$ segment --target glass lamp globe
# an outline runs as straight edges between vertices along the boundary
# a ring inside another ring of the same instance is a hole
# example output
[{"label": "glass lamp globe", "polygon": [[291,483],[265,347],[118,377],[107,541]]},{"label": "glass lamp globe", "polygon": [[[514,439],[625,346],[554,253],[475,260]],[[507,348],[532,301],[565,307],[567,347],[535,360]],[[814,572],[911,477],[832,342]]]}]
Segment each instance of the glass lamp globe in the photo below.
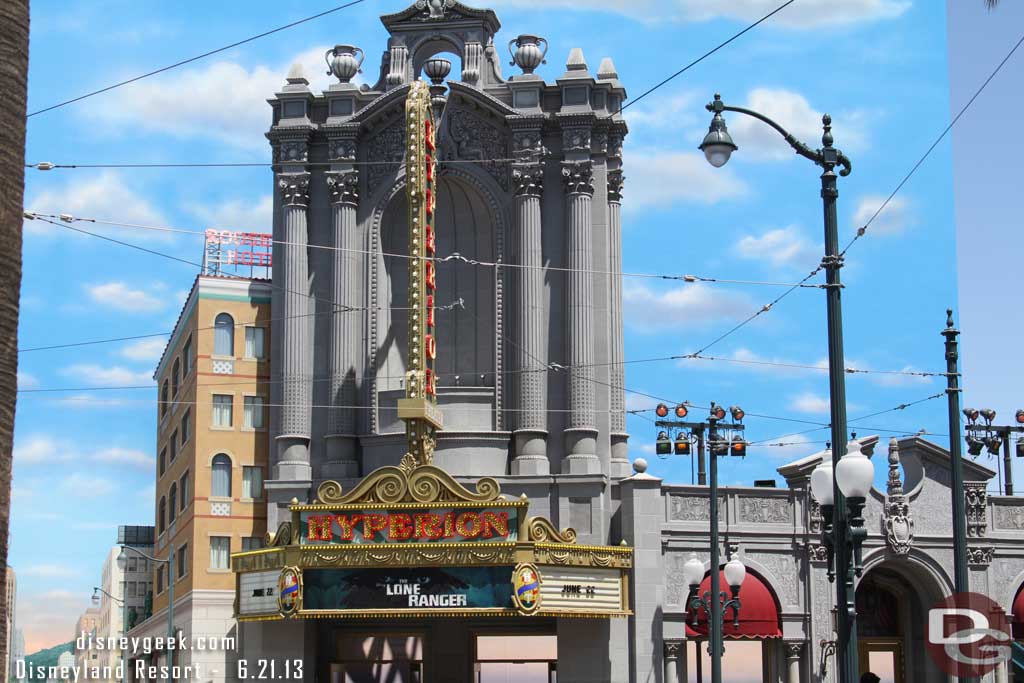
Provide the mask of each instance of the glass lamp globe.
[{"label": "glass lamp globe", "polygon": [[692,554],[683,567],[684,578],[689,586],[699,586],[704,577],[705,572],[703,563],[694,555]]},{"label": "glass lamp globe", "polygon": [[126,568],[128,563],[128,559],[126,551],[122,548],[119,554],[116,559],[117,567],[123,572]]},{"label": "glass lamp globe", "polygon": [[737,148],[728,131],[724,119],[721,114],[716,112],[713,117],[709,130],[699,147],[704,153],[706,158],[711,165],[717,168],[724,166]]},{"label": "glass lamp globe", "polygon": [[812,472],[810,481],[812,494],[820,505],[834,505],[833,470],[828,451],[826,451],[822,461]]},{"label": "glass lamp globe", "polygon": [[94,590],[94,592],[91,597],[91,601],[94,606],[99,606],[100,602],[100,597],[97,590]]},{"label": "glass lamp globe", "polygon": [[865,498],[874,480],[874,467],[870,460],[861,451],[859,442],[854,441],[849,444],[847,454],[840,459],[835,474],[838,485],[844,496],[851,498]]},{"label": "glass lamp globe", "polygon": [[737,558],[735,557],[724,565],[724,572],[727,584],[731,587],[736,588],[742,585],[746,575],[746,566]]}]

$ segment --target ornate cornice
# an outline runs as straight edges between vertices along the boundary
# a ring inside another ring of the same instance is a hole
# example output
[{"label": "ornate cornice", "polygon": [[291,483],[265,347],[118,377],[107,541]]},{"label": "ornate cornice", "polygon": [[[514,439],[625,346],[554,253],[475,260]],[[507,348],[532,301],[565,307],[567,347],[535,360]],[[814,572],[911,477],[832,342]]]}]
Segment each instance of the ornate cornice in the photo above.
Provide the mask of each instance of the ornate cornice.
[{"label": "ornate cornice", "polygon": [[470,491],[442,469],[432,466],[422,466],[409,471],[394,466],[385,466],[374,471],[347,493],[343,492],[341,485],[335,481],[326,481],[317,488],[317,497],[323,505],[340,505],[414,503],[429,504],[434,503],[467,502],[481,503],[503,500],[498,482],[491,477],[482,477],[476,483],[476,492]]},{"label": "ornate cornice", "polygon": [[579,161],[575,162],[562,162],[562,178],[566,194],[585,194],[593,196],[594,191],[593,180],[593,169],[592,162],[588,161]]},{"label": "ornate cornice", "polygon": [[309,194],[310,174],[305,172],[297,173],[282,173],[278,175],[277,187],[281,194],[282,203],[287,206],[299,206],[304,207],[308,206]]},{"label": "ornate cornice", "polygon": [[359,181],[358,170],[354,169],[345,171],[332,171],[326,173],[326,182],[332,203],[340,203],[357,205],[359,198]]}]

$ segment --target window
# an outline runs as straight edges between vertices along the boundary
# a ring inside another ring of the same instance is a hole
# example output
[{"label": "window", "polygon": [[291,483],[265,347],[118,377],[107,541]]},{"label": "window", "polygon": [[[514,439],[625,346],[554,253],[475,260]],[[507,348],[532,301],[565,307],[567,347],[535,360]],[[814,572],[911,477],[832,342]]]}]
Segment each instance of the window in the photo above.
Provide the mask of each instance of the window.
[{"label": "window", "polygon": [[138,565],[137,567],[138,558],[133,556],[129,556],[128,560],[128,564],[127,571],[130,572],[134,572],[138,571]]},{"label": "window", "polygon": [[242,551],[255,550],[263,548],[263,538],[259,536],[252,537],[242,537]]},{"label": "window", "polygon": [[166,499],[161,497],[159,504],[158,521],[159,529],[159,533],[163,533],[166,528]]},{"label": "window", "polygon": [[172,483],[169,491],[168,500],[169,507],[168,508],[169,520],[168,518],[169,523],[173,523],[176,519],[177,507],[177,483]]},{"label": "window", "polygon": [[183,544],[177,551],[176,568],[177,566],[177,578],[180,579],[186,575],[187,564],[187,544]]},{"label": "window", "polygon": [[245,329],[245,357],[257,359],[261,360],[265,358],[265,347],[264,343],[265,335],[265,329],[262,327],[247,326]]},{"label": "window", "polygon": [[170,454],[170,462],[174,461],[177,455],[178,439],[178,432],[176,429],[172,434],[169,442]]},{"label": "window", "polygon": [[244,396],[244,403],[243,426],[250,429],[263,429],[265,425],[264,422],[264,402],[262,396]]},{"label": "window", "polygon": [[183,377],[187,377],[192,368],[192,341],[191,336],[185,341],[182,350],[182,365]]},{"label": "window", "polygon": [[216,316],[215,321],[215,334],[214,355],[221,356],[233,356],[234,330],[234,322],[232,317],[226,313],[221,313]]},{"label": "window", "polygon": [[243,466],[243,481],[242,498],[261,498],[263,493],[263,472],[262,467]]},{"label": "window", "polygon": [[148,560],[144,558],[139,558],[139,562],[138,567],[140,572],[148,572]]},{"label": "window", "polygon": [[229,569],[230,537],[210,537],[210,569]]},{"label": "window", "polygon": [[159,475],[162,477],[166,469],[167,459],[167,453],[166,448],[161,450],[159,457]]},{"label": "window", "polygon": [[180,501],[180,509],[183,511],[186,507],[189,501],[189,473],[186,471],[181,477],[179,481]]},{"label": "window", "polygon": [[213,397],[213,409],[212,414],[214,427],[231,428],[233,419],[232,413],[233,407],[233,396],[229,395],[215,395]]},{"label": "window", "polygon": [[162,565],[157,568],[156,593],[159,594],[163,592],[163,587],[164,571],[165,567]]},{"label": "window", "polygon": [[169,381],[165,380],[162,386],[161,393],[161,404],[160,413],[161,417],[166,415],[169,403],[169,387],[168,382]]},{"label": "window", "polygon": [[136,597],[136,582],[126,582],[125,586],[125,597]]},{"label": "window", "polygon": [[190,409],[185,411],[181,419],[180,431],[181,437],[181,444],[183,445],[188,442],[190,435],[190,424],[191,420]]},{"label": "window", "polygon": [[231,473],[232,467],[230,458],[224,454],[218,454],[212,461],[211,497],[231,497]]},{"label": "window", "polygon": [[175,359],[172,372],[172,396],[177,397],[180,385],[180,359]]}]

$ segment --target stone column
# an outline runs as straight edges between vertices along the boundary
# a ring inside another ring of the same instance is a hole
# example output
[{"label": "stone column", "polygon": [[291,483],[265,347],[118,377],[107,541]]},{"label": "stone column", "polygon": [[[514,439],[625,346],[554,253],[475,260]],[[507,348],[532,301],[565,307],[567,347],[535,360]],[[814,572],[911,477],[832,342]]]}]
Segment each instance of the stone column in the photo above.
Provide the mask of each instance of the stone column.
[{"label": "stone column", "polygon": [[679,683],[680,680],[679,675],[680,670],[679,663],[680,656],[685,659],[685,641],[674,640],[664,642],[664,683]]},{"label": "stone column", "polygon": [[567,349],[569,413],[568,425],[565,431],[566,453],[562,466],[562,473],[600,473],[600,463],[596,453],[597,432],[594,416],[596,384],[592,381],[594,356],[593,342],[594,334],[592,315],[593,291],[592,199],[594,192],[592,163],[588,160],[562,163],[562,174],[566,197],[567,266],[566,277],[567,305]]},{"label": "stone column", "polygon": [[362,336],[360,302],[362,265],[357,220],[359,178],[356,170],[327,172],[326,180],[332,207],[333,246],[331,274],[332,298],[335,309],[332,314],[329,366],[330,384],[330,405],[327,438],[327,460],[324,476],[335,478],[357,477],[359,473],[356,454],[358,425],[356,406],[358,402],[357,386],[360,364]]},{"label": "stone column", "polygon": [[801,683],[801,659],[804,646],[804,642],[785,642],[787,662],[787,683]]},{"label": "stone column", "polygon": [[610,373],[610,415],[611,465],[610,476],[617,478],[629,476],[630,472],[626,426],[624,351],[623,312],[622,297],[622,276],[614,274],[622,272],[621,201],[624,177],[620,168],[608,171],[609,272],[614,273],[609,276],[610,290]]},{"label": "stone column", "polygon": [[279,173],[277,184],[281,197],[283,235],[282,262],[274,265],[282,272],[279,281],[283,289],[281,319],[282,340],[280,357],[282,388],[282,399],[280,433],[277,437],[278,462],[275,479],[284,481],[307,482],[311,480],[311,471],[309,450],[312,396],[311,329],[307,247],[308,233],[307,220],[310,174],[305,172]]},{"label": "stone column", "polygon": [[541,204],[544,170],[541,163],[516,164],[513,170],[515,189],[515,243],[519,268],[514,273],[517,293],[514,380],[518,412],[514,416],[515,459],[512,464],[512,474],[550,474],[546,448],[547,426],[547,405],[546,322],[544,300],[544,276],[542,257]]}]

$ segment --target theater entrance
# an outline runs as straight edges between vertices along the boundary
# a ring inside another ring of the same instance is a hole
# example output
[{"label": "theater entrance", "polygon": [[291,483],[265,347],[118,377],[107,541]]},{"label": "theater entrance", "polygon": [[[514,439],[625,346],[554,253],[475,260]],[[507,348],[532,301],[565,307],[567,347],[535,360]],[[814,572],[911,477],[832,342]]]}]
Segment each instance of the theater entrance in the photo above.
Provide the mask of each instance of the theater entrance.
[{"label": "theater entrance", "polygon": [[510,625],[507,620],[489,624],[487,620],[445,619],[434,622],[421,622],[397,629],[393,623],[357,624],[324,623],[320,629],[320,667],[329,683],[430,683],[434,682],[499,683],[556,683],[558,648],[554,620],[542,619],[526,628]]}]

